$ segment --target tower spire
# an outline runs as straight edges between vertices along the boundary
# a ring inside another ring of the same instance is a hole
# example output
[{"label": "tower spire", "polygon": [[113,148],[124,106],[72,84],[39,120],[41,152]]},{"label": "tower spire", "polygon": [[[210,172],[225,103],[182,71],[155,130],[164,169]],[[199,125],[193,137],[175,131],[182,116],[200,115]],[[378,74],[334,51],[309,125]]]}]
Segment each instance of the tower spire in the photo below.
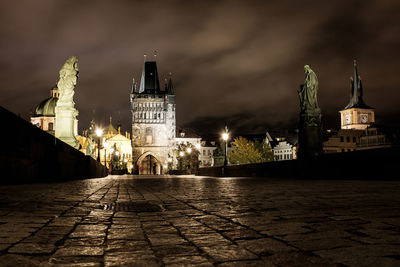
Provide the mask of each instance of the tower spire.
[{"label": "tower spire", "polygon": [[371,109],[371,107],[367,106],[364,102],[362,96],[363,98],[363,89],[361,79],[362,78],[358,75],[357,64],[356,60],[354,60],[353,63],[353,77],[350,77],[350,100],[349,104],[345,107],[345,109],[356,108],[367,108]]},{"label": "tower spire", "polygon": [[172,74],[173,73],[169,72],[169,78],[167,86],[167,91],[168,95],[174,95],[174,90],[172,82]]}]

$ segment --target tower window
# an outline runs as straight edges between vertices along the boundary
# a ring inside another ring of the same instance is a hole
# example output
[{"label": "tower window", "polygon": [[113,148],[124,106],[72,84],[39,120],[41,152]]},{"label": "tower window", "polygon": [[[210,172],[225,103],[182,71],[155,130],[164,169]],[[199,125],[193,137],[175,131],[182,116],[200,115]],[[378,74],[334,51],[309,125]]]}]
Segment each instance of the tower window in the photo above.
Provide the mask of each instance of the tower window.
[{"label": "tower window", "polygon": [[48,124],[48,130],[51,131],[53,130],[53,124],[54,123],[50,122]]}]

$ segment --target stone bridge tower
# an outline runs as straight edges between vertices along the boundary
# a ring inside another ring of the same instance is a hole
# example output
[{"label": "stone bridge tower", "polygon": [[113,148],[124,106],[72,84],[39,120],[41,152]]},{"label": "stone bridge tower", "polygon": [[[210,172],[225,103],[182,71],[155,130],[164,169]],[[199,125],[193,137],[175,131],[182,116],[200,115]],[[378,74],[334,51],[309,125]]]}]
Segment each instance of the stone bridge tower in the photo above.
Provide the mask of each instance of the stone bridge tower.
[{"label": "stone bridge tower", "polygon": [[174,156],[173,151],[175,147],[175,137],[176,131],[175,120],[175,96],[171,78],[170,76],[164,88],[160,87],[156,61],[146,61],[146,54],[139,88],[138,89],[134,80],[130,97],[132,117],[132,136],[133,158],[134,172],[141,174],[161,174],[167,172],[168,163],[173,161]]}]

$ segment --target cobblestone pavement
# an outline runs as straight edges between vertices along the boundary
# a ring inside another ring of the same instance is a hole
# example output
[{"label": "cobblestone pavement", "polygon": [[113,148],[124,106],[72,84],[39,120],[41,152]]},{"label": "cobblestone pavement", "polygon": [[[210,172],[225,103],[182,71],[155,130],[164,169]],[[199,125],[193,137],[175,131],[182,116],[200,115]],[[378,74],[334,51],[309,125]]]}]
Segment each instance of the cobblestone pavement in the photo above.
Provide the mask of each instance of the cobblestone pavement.
[{"label": "cobblestone pavement", "polygon": [[155,177],[111,176],[107,178],[49,184],[0,186],[0,266],[44,265],[85,266],[261,266],[400,266],[400,181],[320,181],[235,178]]}]

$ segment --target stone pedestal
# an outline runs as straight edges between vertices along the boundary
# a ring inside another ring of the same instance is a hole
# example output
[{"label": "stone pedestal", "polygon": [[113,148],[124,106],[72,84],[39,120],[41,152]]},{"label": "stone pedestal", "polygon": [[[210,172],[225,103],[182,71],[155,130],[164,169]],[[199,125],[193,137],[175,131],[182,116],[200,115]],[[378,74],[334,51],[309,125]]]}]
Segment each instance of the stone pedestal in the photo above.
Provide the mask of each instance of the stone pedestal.
[{"label": "stone pedestal", "polygon": [[321,114],[319,109],[317,109],[312,112],[305,112],[300,114],[299,132],[298,143],[299,141],[298,159],[314,159],[317,155],[322,153],[322,135]]},{"label": "stone pedestal", "polygon": [[55,109],[56,119],[55,136],[64,142],[68,144],[77,149],[79,149],[80,144],[78,140],[74,137],[74,123],[79,112],[73,107],[69,106],[57,105]]}]

